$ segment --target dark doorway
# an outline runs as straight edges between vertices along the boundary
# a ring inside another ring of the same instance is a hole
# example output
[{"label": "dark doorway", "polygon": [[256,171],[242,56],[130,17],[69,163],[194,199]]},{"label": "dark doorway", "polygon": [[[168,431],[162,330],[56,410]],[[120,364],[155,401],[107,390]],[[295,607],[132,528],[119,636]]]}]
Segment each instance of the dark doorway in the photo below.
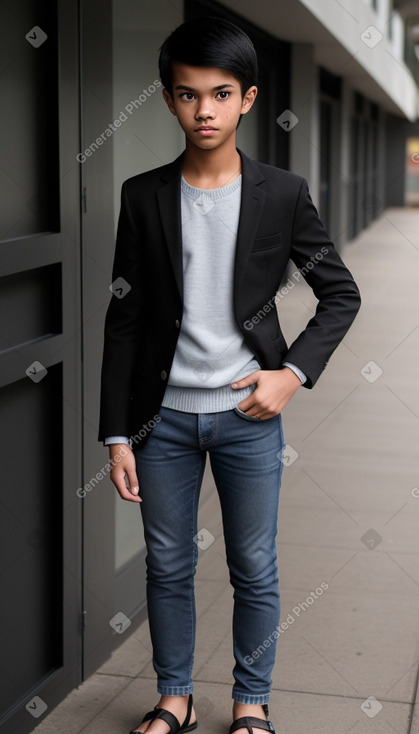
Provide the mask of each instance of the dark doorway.
[{"label": "dark doorway", "polygon": [[341,78],[320,67],[319,72],[319,93],[320,153],[320,190],[319,213],[322,221],[332,238],[335,239],[339,234],[338,230],[340,202],[339,198],[340,180],[340,166],[341,138],[340,133],[341,111]]},{"label": "dark doorway", "polygon": [[377,198],[378,182],[378,121],[379,111],[377,105],[368,101],[359,93],[354,93],[353,112],[351,119],[350,137],[350,178],[349,201],[349,235],[352,239],[377,216],[382,206],[382,202]]}]

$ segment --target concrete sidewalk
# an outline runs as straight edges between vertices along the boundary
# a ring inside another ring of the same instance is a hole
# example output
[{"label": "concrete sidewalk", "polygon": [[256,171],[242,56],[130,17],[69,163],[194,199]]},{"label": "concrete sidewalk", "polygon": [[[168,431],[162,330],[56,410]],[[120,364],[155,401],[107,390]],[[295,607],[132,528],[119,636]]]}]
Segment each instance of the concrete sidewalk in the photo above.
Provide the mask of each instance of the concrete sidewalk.
[{"label": "concrete sidewalk", "polygon": [[[418,377],[419,327],[419,210],[390,209],[342,253],[360,288],[364,303],[357,320],[312,392],[301,388],[284,412],[285,435],[289,446],[281,491],[278,536],[282,622],[286,622],[279,639],[270,710],[277,734],[419,734],[419,714],[412,716],[416,695],[419,664],[419,402]],[[226,734],[231,721],[232,654],[231,649],[232,594],[226,567],[217,492],[208,490],[212,479],[207,473],[205,497],[200,509],[200,527],[209,529],[216,541],[200,554],[196,585],[198,617],[194,701],[201,734]],[[74,692],[34,730],[39,734],[90,734],[127,733],[158,700],[147,623],[130,635],[102,668]],[[290,341],[310,318],[315,300],[303,283],[293,288],[278,306]]]}]

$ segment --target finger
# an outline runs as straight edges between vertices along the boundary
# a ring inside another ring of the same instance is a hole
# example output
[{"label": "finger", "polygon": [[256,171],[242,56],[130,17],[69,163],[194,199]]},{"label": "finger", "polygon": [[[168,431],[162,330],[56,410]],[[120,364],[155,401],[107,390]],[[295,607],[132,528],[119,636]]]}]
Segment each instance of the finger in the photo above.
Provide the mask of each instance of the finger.
[{"label": "finger", "polygon": [[238,403],[237,407],[243,412],[249,413],[247,412],[254,407],[256,407],[256,403],[251,399],[253,398],[248,398]]},{"label": "finger", "polygon": [[125,485],[125,481],[120,487],[115,484],[115,485],[119,494],[121,498],[127,501],[129,501],[137,503],[141,503],[142,501],[141,497],[132,493]]},{"label": "finger", "polygon": [[241,379],[230,384],[233,389],[241,389],[257,382],[258,381],[259,369],[244,378]]},{"label": "finger", "polygon": [[131,493],[135,495],[139,495],[139,484],[136,472],[135,470],[127,470],[124,478],[126,486]]},{"label": "finger", "polygon": [[111,473],[111,479],[115,487],[122,499],[129,501],[137,502],[137,503],[142,501],[138,495],[132,493],[126,484],[125,477],[125,471],[119,470]]}]

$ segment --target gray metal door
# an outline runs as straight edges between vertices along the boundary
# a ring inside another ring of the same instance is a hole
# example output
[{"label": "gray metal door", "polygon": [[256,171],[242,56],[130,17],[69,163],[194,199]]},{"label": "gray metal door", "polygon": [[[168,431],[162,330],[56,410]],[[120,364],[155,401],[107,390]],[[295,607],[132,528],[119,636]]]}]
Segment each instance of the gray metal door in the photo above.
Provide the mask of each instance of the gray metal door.
[{"label": "gray metal door", "polygon": [[78,2],[43,0],[4,1],[0,3],[0,79],[2,107],[0,145],[1,228],[0,239],[0,407],[1,509],[0,732],[31,732],[62,696],[82,680],[82,641],[80,625],[82,602],[81,539],[82,504],[76,493],[82,482],[82,419],[81,362],[82,320],[81,316],[79,167],[75,158],[79,148]]}]

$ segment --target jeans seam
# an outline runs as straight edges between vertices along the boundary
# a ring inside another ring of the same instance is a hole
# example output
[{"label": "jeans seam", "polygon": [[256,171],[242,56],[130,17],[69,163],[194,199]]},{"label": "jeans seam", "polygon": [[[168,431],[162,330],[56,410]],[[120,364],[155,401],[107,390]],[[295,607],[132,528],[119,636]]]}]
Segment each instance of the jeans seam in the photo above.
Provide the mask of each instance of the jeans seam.
[{"label": "jeans seam", "polygon": [[212,419],[212,429],[211,436],[206,439],[201,438],[201,433],[199,423],[199,419],[202,414],[198,414],[198,436],[201,447],[212,442],[216,438],[218,430],[218,414],[214,412]]},{"label": "jeans seam", "polygon": [[[197,501],[198,489],[202,484],[203,475],[205,468],[205,464],[201,466],[198,472],[192,498],[191,532],[192,543],[196,546],[192,550],[192,561],[190,583],[190,587],[191,591],[190,596],[190,612],[193,623],[191,643],[195,642],[196,630],[196,610],[194,607],[195,602],[194,589],[194,576],[199,557],[197,550],[197,545],[193,539],[198,531],[197,524],[195,524],[195,520],[197,517]],[[192,682],[192,676],[194,660],[194,645],[191,644],[192,653],[190,662],[189,673],[189,678]]]}]

